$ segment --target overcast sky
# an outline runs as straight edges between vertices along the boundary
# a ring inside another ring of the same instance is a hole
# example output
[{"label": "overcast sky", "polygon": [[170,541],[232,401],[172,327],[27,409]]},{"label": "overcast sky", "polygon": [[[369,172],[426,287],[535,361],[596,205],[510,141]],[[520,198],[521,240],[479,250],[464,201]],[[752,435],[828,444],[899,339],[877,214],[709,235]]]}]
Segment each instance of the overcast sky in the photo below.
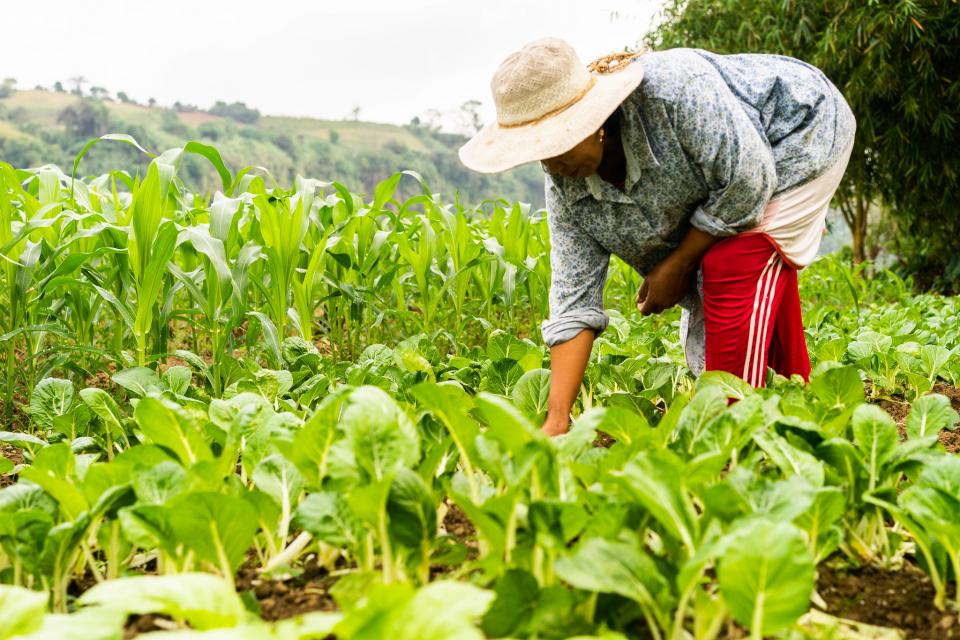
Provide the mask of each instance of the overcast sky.
[{"label": "overcast sky", "polygon": [[0,77],[16,77],[20,89],[52,84],[79,75],[113,93],[122,89],[139,102],[153,97],[163,106],[178,100],[208,109],[216,100],[241,101],[272,115],[299,115],[333,119],[345,118],[358,105],[361,119],[402,124],[432,108],[450,112],[469,99],[481,99],[483,122],[492,121],[494,113],[489,93],[489,80],[501,60],[526,42],[544,36],[558,36],[570,42],[584,61],[637,42],[651,26],[661,0],[409,0],[160,0],[36,0],[4,3],[4,33],[0,43]]}]

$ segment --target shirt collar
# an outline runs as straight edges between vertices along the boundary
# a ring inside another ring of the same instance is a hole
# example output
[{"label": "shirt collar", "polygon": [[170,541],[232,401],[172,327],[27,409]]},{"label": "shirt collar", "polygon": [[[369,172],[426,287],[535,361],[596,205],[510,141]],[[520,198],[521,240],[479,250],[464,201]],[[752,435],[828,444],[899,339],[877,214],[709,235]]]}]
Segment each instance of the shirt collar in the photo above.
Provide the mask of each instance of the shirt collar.
[{"label": "shirt collar", "polygon": [[635,101],[636,92],[624,101],[621,107],[623,114],[621,122],[621,140],[623,144],[627,165],[627,171],[625,187],[628,192],[639,180],[643,171],[648,171],[660,165],[654,154],[650,145],[648,136],[642,120],[639,106]]},{"label": "shirt collar", "polygon": [[629,203],[633,202],[628,194],[641,177],[643,172],[659,166],[659,163],[654,155],[637,107],[630,96],[622,103],[621,136],[627,167],[624,191],[618,189],[595,174],[582,178],[556,177],[562,184],[568,201],[572,203],[589,196],[597,200]]}]

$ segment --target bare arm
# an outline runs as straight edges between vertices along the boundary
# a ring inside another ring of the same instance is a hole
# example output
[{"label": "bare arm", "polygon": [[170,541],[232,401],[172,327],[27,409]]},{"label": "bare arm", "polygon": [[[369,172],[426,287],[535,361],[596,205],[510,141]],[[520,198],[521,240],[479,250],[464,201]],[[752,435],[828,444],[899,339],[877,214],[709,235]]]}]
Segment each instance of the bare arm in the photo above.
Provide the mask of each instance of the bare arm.
[{"label": "bare arm", "polygon": [[676,260],[689,271],[693,271],[700,263],[706,252],[715,244],[723,238],[715,236],[691,226],[678,248],[671,253],[668,259]]},{"label": "bare arm", "polygon": [[[708,249],[722,239],[691,227],[678,248],[650,272],[644,282],[639,301],[643,313],[656,313],[675,304],[683,297],[688,289],[691,275]],[[596,334],[592,329],[585,329],[571,339],[551,347],[551,382],[547,417],[541,429],[548,435],[557,435],[567,432],[569,415],[578,394]]]},{"label": "bare arm", "polygon": [[658,313],[678,303],[687,292],[690,286],[692,273],[696,270],[706,252],[722,238],[712,235],[691,226],[678,248],[652,269],[645,278],[638,294],[637,303],[642,314]]},{"label": "bare arm", "polygon": [[577,397],[595,337],[607,327],[608,319],[603,310],[603,294],[611,253],[581,227],[577,213],[571,210],[560,196],[548,175],[546,179],[546,198],[551,248],[550,252],[551,278],[549,298],[550,317],[541,326],[543,340],[551,349],[551,381],[547,416],[542,429],[548,436],[567,432],[570,411]]},{"label": "bare arm", "polygon": [[547,417],[541,429],[548,435],[557,435],[567,432],[569,415],[577,396],[590,355],[596,332],[590,329],[585,329],[571,339],[551,347],[551,380]]}]

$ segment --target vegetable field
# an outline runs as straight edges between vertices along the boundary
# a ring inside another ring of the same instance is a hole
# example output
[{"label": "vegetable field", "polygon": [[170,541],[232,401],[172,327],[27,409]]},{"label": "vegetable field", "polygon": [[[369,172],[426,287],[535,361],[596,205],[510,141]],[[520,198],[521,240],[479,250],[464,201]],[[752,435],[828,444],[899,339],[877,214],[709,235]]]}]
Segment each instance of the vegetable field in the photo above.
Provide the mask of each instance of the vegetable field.
[{"label": "vegetable field", "polygon": [[[733,638],[960,638],[960,431],[960,299],[920,294],[892,273],[826,256],[802,273],[800,286],[814,371],[809,385],[770,374],[765,390],[716,371],[694,379],[684,363],[676,311],[644,319],[632,309],[640,276],[614,259],[605,291],[611,326],[597,339],[569,434],[552,440],[539,433],[549,391],[549,352],[538,337],[551,277],[546,212],[493,200],[472,208],[439,198],[414,172],[397,173],[366,195],[341,184],[305,178],[281,186],[262,168],[231,171],[213,147],[190,143],[154,157],[145,176],[120,171],[81,180],[51,165],[25,171],[0,162],[0,394],[0,639],[144,638],[293,639],[652,638],[658,640]],[[187,153],[208,159],[223,185],[215,194],[194,193],[177,172]],[[423,195],[399,201],[398,181],[420,181]],[[136,142],[115,134],[105,144]],[[82,176],[83,152],[71,171]]]}]

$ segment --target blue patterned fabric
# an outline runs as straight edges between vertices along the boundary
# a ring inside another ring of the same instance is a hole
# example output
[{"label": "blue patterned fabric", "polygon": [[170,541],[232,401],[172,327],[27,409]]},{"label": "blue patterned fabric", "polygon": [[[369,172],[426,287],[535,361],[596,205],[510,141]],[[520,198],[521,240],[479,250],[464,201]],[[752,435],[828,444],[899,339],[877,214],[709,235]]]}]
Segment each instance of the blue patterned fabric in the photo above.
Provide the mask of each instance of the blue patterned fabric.
[{"label": "blue patterned fabric", "polygon": [[[552,284],[550,294],[550,318],[542,323],[543,340],[550,346],[568,341],[586,327],[601,331],[607,326],[602,297],[610,254],[615,254],[644,275],[677,247],[691,225],[714,236],[730,236],[757,226],[770,197],[813,180],[836,162],[855,132],[855,118],[839,91],[818,69],[798,60],[782,56],[757,54],[719,55],[696,49],[676,49],[648,53],[637,60],[644,65],[644,81],[621,103],[621,136],[627,163],[626,179],[622,191],[595,174],[581,179],[546,174],[545,186],[551,242]],[[690,309],[694,303],[689,298],[680,305]]]}]

